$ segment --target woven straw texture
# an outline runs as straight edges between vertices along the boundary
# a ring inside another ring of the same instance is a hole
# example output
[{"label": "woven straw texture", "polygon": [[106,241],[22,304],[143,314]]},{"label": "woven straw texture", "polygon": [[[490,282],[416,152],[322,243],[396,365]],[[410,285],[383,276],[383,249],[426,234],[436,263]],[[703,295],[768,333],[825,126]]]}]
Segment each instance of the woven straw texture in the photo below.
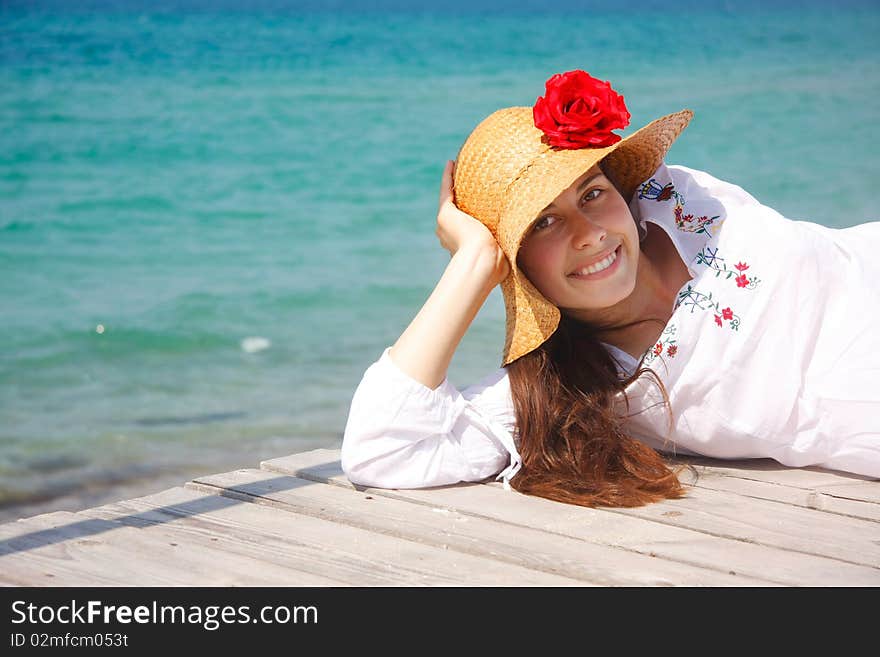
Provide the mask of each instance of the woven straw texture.
[{"label": "woven straw texture", "polygon": [[549,338],[558,327],[560,311],[538,291],[516,266],[516,258],[522,239],[541,211],[591,167],[605,159],[603,167],[629,203],[638,186],[652,175],[663,160],[669,148],[694,115],[690,110],[683,110],[657,119],[613,145],[604,148],[556,149],[547,144],[541,131],[534,126],[532,107],[511,107],[496,111],[481,122],[468,137],[457,155],[454,179],[454,196],[457,207],[486,224],[499,243],[510,264],[511,272],[501,285],[506,309],[506,336],[502,359],[502,367],[532,351]]}]

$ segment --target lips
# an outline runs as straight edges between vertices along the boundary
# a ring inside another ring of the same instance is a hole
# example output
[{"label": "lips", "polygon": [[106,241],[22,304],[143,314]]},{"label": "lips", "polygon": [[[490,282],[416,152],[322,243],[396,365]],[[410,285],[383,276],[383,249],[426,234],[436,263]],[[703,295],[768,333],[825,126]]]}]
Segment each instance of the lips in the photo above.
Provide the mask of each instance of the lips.
[{"label": "lips", "polygon": [[620,245],[614,250],[601,255],[587,264],[582,266],[567,275],[571,277],[581,277],[599,273],[611,267],[616,261],[619,256]]}]

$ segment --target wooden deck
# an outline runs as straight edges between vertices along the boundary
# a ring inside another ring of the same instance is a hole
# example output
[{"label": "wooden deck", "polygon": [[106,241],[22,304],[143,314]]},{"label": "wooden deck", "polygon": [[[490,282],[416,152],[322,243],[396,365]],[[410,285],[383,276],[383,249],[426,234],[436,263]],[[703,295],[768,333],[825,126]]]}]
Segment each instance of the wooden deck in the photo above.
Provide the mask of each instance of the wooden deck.
[{"label": "wooden deck", "polygon": [[317,450],[262,462],[259,469],[245,469],[203,477],[163,492],[80,511],[48,513],[0,525],[0,585],[13,586],[665,586],[880,586],[880,481],[815,469],[789,469],[765,460],[728,462],[703,459],[681,459],[690,465],[687,498],[634,509],[587,509],[506,491],[495,482],[416,490],[365,489],[352,486],[342,474],[337,450]]}]

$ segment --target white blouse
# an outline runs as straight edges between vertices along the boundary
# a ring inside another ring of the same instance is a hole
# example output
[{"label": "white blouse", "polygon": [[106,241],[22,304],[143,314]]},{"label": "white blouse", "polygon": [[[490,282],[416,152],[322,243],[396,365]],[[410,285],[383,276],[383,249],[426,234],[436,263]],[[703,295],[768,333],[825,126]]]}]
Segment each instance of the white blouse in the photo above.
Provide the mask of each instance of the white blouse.
[{"label": "white blouse", "polygon": [[[664,164],[639,189],[629,205],[638,223],[653,222],[667,231],[692,277],[678,292],[674,311],[657,344],[647,352],[643,365],[652,368],[667,389],[669,410],[657,385],[643,375],[627,388],[629,408],[626,427],[630,435],[664,452],[722,458],[771,458],[794,468],[812,465],[880,478],[880,221],[838,230],[785,218],[738,187],[696,170]],[[506,369],[497,369],[478,383],[459,391],[447,380],[433,390],[409,377],[394,364],[387,349],[365,373],[353,397],[341,452],[343,469],[352,483],[383,488],[413,488],[482,480],[495,475],[507,485],[520,466],[513,406]],[[611,345],[605,345],[623,372],[632,372],[639,360]]]}]

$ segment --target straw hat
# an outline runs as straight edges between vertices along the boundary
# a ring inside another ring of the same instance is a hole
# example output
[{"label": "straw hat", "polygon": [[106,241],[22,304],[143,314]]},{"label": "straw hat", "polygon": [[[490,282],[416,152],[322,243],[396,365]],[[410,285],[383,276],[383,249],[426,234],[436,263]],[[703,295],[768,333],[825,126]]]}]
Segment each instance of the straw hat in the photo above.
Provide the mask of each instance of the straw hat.
[{"label": "straw hat", "polygon": [[694,115],[688,109],[655,120],[623,139],[610,131],[628,125],[629,115],[621,97],[607,83],[597,80],[581,70],[555,75],[547,81],[545,97],[539,97],[534,107],[510,107],[496,111],[482,121],[468,137],[457,155],[453,182],[455,203],[463,211],[484,223],[499,243],[510,264],[510,273],[501,284],[506,310],[506,337],[502,360],[504,366],[537,348],[553,334],[560,322],[560,311],[540,293],[517,267],[516,258],[522,239],[540,212],[584,173],[604,159],[603,168],[629,203],[639,184],[650,177],[663,161],[668,149]]}]

